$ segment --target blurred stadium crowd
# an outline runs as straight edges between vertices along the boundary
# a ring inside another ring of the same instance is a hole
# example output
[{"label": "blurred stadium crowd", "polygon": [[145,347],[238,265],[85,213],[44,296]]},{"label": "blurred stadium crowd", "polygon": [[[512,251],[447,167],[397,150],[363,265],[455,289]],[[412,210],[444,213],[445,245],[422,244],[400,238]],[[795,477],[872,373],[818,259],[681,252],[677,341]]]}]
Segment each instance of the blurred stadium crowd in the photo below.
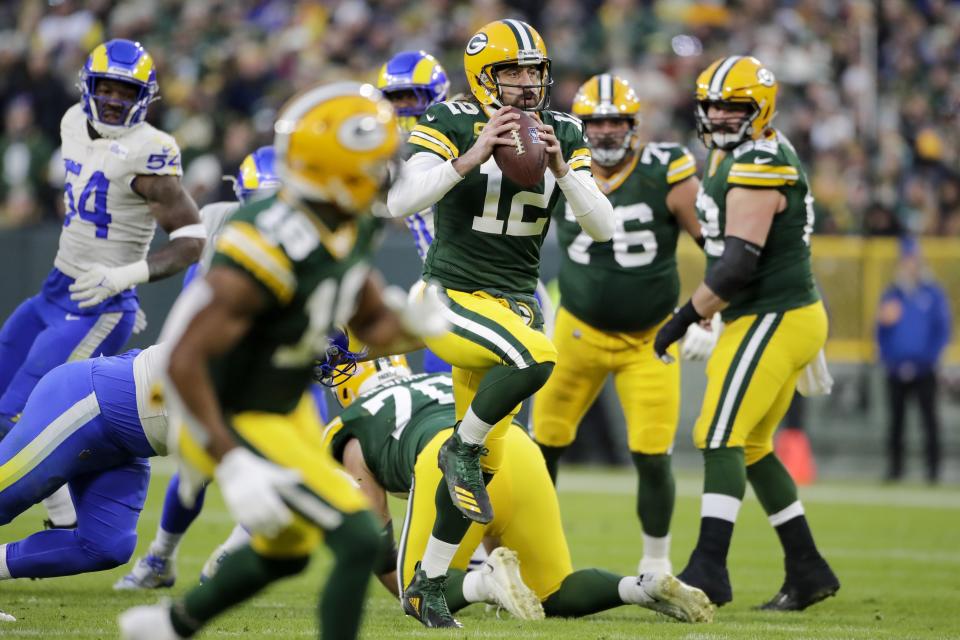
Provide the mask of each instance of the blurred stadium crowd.
[{"label": "blurred stadium crowd", "polygon": [[400,0],[8,0],[0,4],[0,107],[4,117],[0,138],[0,227],[55,222],[62,214],[62,165],[58,156],[60,116],[76,98],[76,75],[90,49],[108,36],[140,40],[157,61],[162,99],[151,109],[150,121],[175,135],[184,153],[185,181],[198,204],[232,197],[220,176],[234,173],[243,156],[258,145],[270,142],[274,112],[293,91],[312,83],[346,77],[373,80],[379,65],[398,50],[420,48],[439,56],[453,80],[453,92],[467,89],[461,70],[463,45],[478,26],[506,15],[525,18],[542,32],[553,60],[555,108],[568,109],[578,85],[592,74],[610,69],[632,81],[645,102],[643,127],[649,137],[684,142],[702,158],[693,123],[693,83],[697,73],[718,56],[752,52],[777,74],[782,86],[777,125],[790,137],[808,167],[817,200],[819,233],[867,235],[960,235],[960,5],[946,0],[821,0],[713,2],[650,0],[512,0],[422,0],[414,4]]}]

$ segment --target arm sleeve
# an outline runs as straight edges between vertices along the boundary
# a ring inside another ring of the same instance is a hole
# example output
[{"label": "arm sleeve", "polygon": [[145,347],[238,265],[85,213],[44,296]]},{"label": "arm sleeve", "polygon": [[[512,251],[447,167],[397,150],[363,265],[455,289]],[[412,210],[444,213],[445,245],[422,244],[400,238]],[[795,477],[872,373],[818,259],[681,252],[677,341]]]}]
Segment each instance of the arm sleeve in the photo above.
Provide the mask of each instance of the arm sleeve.
[{"label": "arm sleeve", "polygon": [[142,142],[134,153],[130,157],[130,172],[135,175],[165,175],[182,176],[180,149],[172,136],[157,130],[145,134]]},{"label": "arm sleeve", "polygon": [[283,250],[259,232],[255,225],[245,221],[233,221],[224,228],[216,242],[216,251],[212,259],[212,266],[224,265],[247,273],[266,293],[273,304],[282,305],[288,304],[296,291],[297,281],[293,264]]},{"label": "arm sleeve", "polygon": [[764,149],[754,149],[737,158],[731,167],[728,176],[728,186],[733,187],[740,187],[760,189],[777,189],[794,184],[801,178],[798,168],[790,164],[777,153]]},{"label": "arm sleeve", "polygon": [[615,225],[613,207],[609,201],[600,190],[589,171],[579,171],[571,169],[561,178],[556,181],[566,198],[576,220],[584,231],[594,240],[598,242],[604,242],[612,239]]},{"label": "arm sleeve", "polygon": [[406,161],[399,178],[390,189],[387,200],[388,215],[393,218],[405,217],[419,212],[433,205],[464,178],[453,168],[452,162],[432,153],[415,153]]}]

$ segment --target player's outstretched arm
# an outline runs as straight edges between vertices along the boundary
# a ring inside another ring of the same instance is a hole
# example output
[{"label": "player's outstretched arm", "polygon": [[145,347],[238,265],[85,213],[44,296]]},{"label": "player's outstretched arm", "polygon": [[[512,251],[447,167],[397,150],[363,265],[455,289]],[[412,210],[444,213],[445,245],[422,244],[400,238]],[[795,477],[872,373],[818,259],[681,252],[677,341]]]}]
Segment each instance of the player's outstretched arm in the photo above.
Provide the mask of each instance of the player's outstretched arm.
[{"label": "player's outstretched arm", "polygon": [[198,260],[204,247],[206,232],[201,222],[196,204],[182,186],[179,176],[169,175],[139,175],[134,179],[131,187],[147,201],[151,213],[170,238],[169,243],[147,256],[150,282],[176,274]]},{"label": "player's outstretched arm", "polygon": [[394,596],[399,596],[399,588],[396,577],[396,568],[398,551],[395,540],[391,515],[389,510],[386,492],[377,480],[366,464],[359,441],[355,438],[348,441],[343,450],[343,466],[358,485],[371,504],[371,508],[383,525],[383,556],[380,563],[375,569],[378,579]]}]

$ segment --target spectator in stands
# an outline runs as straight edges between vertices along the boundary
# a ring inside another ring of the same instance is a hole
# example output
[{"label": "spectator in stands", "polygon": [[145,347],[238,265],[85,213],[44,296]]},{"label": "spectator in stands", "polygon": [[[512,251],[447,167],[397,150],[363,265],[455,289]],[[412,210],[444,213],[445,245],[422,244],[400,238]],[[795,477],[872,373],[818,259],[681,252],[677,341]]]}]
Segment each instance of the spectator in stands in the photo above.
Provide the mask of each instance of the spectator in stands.
[{"label": "spectator in stands", "polygon": [[52,210],[52,200],[47,178],[47,171],[53,148],[48,139],[36,128],[33,117],[34,107],[27,96],[19,96],[8,103],[5,113],[4,129],[0,137],[0,224],[7,226],[21,226],[39,220],[44,209]]},{"label": "spectator in stands", "polygon": [[926,476],[929,483],[937,483],[940,473],[940,429],[937,405],[937,370],[942,354],[950,339],[951,318],[947,298],[941,286],[931,278],[924,268],[917,241],[905,236],[901,241],[901,251],[896,278],[883,295],[879,306],[876,334],[881,360],[886,370],[890,411],[890,422],[887,447],[889,464],[886,478],[891,481],[901,480],[904,470],[904,416],[907,400],[914,397],[919,405],[925,437]]}]

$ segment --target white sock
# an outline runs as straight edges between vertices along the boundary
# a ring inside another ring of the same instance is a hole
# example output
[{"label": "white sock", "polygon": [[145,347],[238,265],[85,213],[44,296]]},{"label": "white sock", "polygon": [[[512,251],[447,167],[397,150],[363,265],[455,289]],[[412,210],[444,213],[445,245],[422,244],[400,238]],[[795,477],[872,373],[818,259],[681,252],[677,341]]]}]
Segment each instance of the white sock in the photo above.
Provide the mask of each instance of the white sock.
[{"label": "white sock", "polygon": [[642,534],[643,542],[643,557],[652,560],[662,560],[669,559],[670,547],[671,538],[669,534],[663,537],[655,537],[645,534]]},{"label": "white sock", "polygon": [[246,545],[250,542],[251,538],[250,534],[241,525],[235,525],[228,538],[222,545],[223,548],[228,554]]},{"label": "white sock", "polygon": [[150,554],[164,558],[169,558],[176,554],[179,543],[184,534],[176,534],[168,532],[159,527],[155,538],[151,544],[149,550]]},{"label": "white sock", "polygon": [[621,579],[618,585],[618,590],[621,600],[626,604],[636,604],[641,605],[653,602],[653,600],[643,589],[639,583],[637,576],[628,576]]},{"label": "white sock", "polygon": [[7,544],[2,544],[0,547],[0,580],[12,579],[6,560]]},{"label": "white sock", "polygon": [[732,523],[736,522],[742,501],[734,497],[722,494],[712,493],[704,493],[702,497],[701,508],[701,518],[710,517],[721,519]]},{"label": "white sock", "polygon": [[421,568],[426,574],[428,578],[432,578],[445,575],[459,546],[458,544],[452,544],[444,542],[431,535],[426,546],[421,564]]},{"label": "white sock", "polygon": [[472,444],[483,444],[493,425],[485,422],[478,417],[470,406],[467,411],[457,430],[457,432],[463,441]]},{"label": "white sock", "polygon": [[466,573],[462,585],[462,592],[464,597],[467,601],[472,603],[483,602],[488,602],[492,599],[485,584],[482,571],[474,571]]},{"label": "white sock", "polygon": [[769,515],[768,520],[773,527],[775,528],[799,516],[805,515],[804,509],[802,504],[798,499],[779,512]]},{"label": "white sock", "polygon": [[67,485],[61,487],[42,502],[48,513],[50,519],[55,527],[63,527],[75,525],[77,522],[77,517]]}]

